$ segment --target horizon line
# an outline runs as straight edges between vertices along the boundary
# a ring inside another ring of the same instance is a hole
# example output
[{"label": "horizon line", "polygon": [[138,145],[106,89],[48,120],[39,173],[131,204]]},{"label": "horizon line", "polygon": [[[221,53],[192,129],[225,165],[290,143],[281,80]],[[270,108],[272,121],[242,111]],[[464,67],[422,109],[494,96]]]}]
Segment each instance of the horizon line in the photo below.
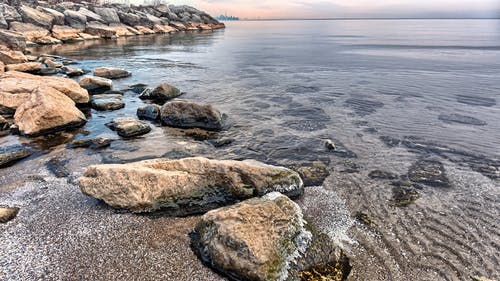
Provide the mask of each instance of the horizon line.
[{"label": "horizon line", "polygon": [[436,20],[459,19],[494,19],[498,20],[500,17],[344,17],[346,18],[338,17],[333,18],[261,18],[263,19],[257,18],[241,18],[238,20],[221,20],[224,21],[277,21],[298,20],[356,20]]}]

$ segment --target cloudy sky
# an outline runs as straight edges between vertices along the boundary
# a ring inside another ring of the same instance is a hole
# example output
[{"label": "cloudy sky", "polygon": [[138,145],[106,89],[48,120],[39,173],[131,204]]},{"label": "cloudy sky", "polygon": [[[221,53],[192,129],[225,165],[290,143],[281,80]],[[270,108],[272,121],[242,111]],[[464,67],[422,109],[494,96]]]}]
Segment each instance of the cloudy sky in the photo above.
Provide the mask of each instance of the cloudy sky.
[{"label": "cloudy sky", "polygon": [[173,4],[189,4],[215,15],[225,13],[245,18],[327,18],[350,17],[500,17],[500,0],[168,0]]}]

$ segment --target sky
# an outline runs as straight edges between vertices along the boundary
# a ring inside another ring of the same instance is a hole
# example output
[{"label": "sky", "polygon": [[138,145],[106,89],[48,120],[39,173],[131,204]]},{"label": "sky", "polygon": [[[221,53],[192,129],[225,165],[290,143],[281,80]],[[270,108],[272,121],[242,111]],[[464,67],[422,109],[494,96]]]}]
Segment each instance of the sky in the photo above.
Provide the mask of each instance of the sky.
[{"label": "sky", "polygon": [[288,18],[354,18],[415,17],[432,17],[436,18],[445,17],[500,17],[500,0],[168,0],[172,4],[188,4],[214,15],[225,14],[251,19]]}]

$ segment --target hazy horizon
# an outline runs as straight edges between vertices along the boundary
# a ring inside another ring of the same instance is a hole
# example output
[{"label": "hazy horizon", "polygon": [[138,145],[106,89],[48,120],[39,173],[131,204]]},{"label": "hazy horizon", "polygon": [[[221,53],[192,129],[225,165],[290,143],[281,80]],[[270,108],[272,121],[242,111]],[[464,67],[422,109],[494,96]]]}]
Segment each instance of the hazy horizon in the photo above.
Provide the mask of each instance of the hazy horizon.
[{"label": "hazy horizon", "polygon": [[[263,1],[239,0],[170,0],[169,3],[178,5],[183,4],[191,5],[214,15],[226,14],[239,17],[243,19],[301,19],[340,18],[496,18],[500,17],[500,1],[496,0],[387,0],[380,3],[369,0],[352,0],[348,1],[336,0],[323,1],[319,0],[294,0],[290,1],[284,0]],[[131,0],[132,3],[141,3],[141,0]]]}]

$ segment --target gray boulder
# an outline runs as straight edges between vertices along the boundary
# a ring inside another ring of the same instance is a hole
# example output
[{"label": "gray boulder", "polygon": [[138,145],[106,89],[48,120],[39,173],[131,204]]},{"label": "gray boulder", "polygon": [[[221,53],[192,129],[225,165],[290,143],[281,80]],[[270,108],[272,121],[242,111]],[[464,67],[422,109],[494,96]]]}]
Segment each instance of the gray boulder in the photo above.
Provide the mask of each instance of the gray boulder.
[{"label": "gray boulder", "polygon": [[164,104],[161,109],[161,123],[167,126],[183,128],[199,128],[207,130],[221,130],[223,126],[223,122],[222,117],[219,111],[215,109],[210,105],[202,105],[191,102],[181,101],[172,101]]},{"label": "gray boulder", "polygon": [[9,23],[13,21],[22,21],[22,17],[21,16],[16,9],[6,4],[0,4],[0,17],[4,19],[7,23]]},{"label": "gray boulder", "polygon": [[111,8],[107,8],[98,7],[94,8],[94,12],[101,16],[104,21],[109,24],[110,23],[120,23],[120,19],[115,9]]},{"label": "gray boulder", "polygon": [[121,118],[116,118],[111,122],[107,123],[106,126],[112,130],[117,132],[118,135],[122,137],[127,138],[143,135],[149,133],[151,129],[150,125],[142,121],[129,117],[125,117]]},{"label": "gray boulder", "polygon": [[148,95],[148,99],[154,100],[156,103],[163,104],[167,101],[178,97],[182,94],[180,90],[177,88],[167,83],[162,83],[152,91],[150,95]]},{"label": "gray boulder", "polygon": [[137,15],[132,13],[118,12],[119,18],[121,21],[123,23],[130,26],[137,26],[141,24],[141,17],[140,17]]},{"label": "gray boulder", "polygon": [[65,18],[65,23],[70,26],[77,29],[84,30],[86,26],[87,21],[87,17],[84,15],[76,11],[69,10],[65,10],[64,12]]},{"label": "gray boulder", "polygon": [[56,10],[49,8],[38,6],[36,9],[47,14],[51,15],[53,18],[53,25],[64,25],[65,21],[65,15],[62,13]]},{"label": "gray boulder", "polygon": [[23,22],[27,23],[31,23],[35,25],[40,26],[46,29],[50,30],[52,27],[54,19],[55,18],[51,15],[30,7],[23,5],[18,9],[18,10],[21,15]]},{"label": "gray boulder", "polygon": [[5,30],[1,30],[0,28],[0,45],[5,45],[6,47],[15,51],[19,51],[23,52],[26,48],[26,38],[21,34],[16,32]]},{"label": "gray boulder", "polygon": [[88,22],[86,25],[85,32],[92,35],[101,37],[102,38],[112,38],[116,37],[116,30],[109,26],[102,23],[93,21],[94,22]]},{"label": "gray boulder", "polygon": [[105,22],[105,20],[99,15],[83,7],[79,9],[78,12],[87,17],[87,21],[92,21]]},{"label": "gray boulder", "polygon": [[123,100],[123,96],[119,94],[100,94],[98,95],[93,95],[91,99],[91,107],[97,110],[102,111],[108,111],[117,110],[125,107],[125,104]]},{"label": "gray boulder", "polygon": [[160,120],[160,115],[161,107],[158,105],[154,104],[150,104],[148,105],[142,106],[137,109],[137,116],[141,119],[145,119],[149,120],[156,121]]}]

